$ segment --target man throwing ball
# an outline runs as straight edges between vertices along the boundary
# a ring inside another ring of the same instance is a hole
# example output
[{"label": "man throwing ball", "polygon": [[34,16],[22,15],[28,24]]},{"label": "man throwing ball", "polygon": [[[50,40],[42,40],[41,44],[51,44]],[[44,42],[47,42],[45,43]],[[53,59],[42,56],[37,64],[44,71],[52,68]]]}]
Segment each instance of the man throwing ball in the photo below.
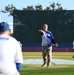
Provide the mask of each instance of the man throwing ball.
[{"label": "man throwing ball", "polygon": [[[43,63],[41,67],[42,67],[47,63],[47,67],[51,67],[52,55],[52,43],[55,44],[56,48],[58,45],[54,40],[54,37],[51,31],[48,31],[48,25],[46,24],[43,25],[43,31],[42,29],[38,31],[41,33],[42,37],[42,54],[44,63]],[[46,60],[46,55],[47,57],[47,62]]]}]

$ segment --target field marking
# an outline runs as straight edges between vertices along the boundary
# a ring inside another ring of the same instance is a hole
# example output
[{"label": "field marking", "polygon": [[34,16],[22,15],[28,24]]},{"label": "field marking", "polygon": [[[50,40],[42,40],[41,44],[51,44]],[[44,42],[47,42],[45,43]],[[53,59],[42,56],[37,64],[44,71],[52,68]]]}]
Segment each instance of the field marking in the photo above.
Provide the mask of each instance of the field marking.
[{"label": "field marking", "polygon": [[[52,58],[72,58],[72,56],[52,56]],[[42,56],[23,56],[23,58],[42,58]]]},{"label": "field marking", "polygon": [[[23,64],[43,64],[43,59],[39,58],[28,58],[23,60]],[[66,60],[62,59],[58,58],[60,59],[52,59],[52,63],[53,65],[58,64],[74,64],[74,61],[72,60]]]}]

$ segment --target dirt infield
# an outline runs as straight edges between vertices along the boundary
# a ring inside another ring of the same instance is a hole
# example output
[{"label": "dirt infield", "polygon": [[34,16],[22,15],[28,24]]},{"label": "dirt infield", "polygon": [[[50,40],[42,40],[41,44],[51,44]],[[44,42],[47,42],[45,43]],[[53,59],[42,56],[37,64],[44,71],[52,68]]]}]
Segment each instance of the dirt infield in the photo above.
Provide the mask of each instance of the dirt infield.
[{"label": "dirt infield", "polygon": [[[52,56],[52,58],[72,58],[72,56]],[[42,56],[23,56],[23,58],[42,58]]]},{"label": "dirt infield", "polygon": [[[45,64],[44,67],[40,67],[42,66],[38,64],[39,65],[35,64],[36,65],[32,64],[28,64],[28,66],[27,64],[25,68],[30,67],[36,68],[34,67],[38,68],[36,67],[41,68],[47,68],[47,66]],[[70,66],[66,65],[52,65],[52,66],[48,68],[68,68]]]}]

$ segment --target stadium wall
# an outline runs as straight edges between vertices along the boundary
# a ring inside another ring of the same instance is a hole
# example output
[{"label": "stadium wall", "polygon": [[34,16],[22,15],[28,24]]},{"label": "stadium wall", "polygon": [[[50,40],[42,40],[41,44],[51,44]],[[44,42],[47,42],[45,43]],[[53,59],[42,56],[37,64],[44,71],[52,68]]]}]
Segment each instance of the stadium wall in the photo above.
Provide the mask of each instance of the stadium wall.
[{"label": "stadium wall", "polygon": [[38,30],[41,29],[42,29],[44,23],[47,23],[49,27],[49,30],[52,31],[53,35],[54,35],[55,39],[59,45],[56,49],[56,47],[53,47],[53,51],[72,51],[72,43],[74,39],[74,35],[73,37],[74,31],[74,10],[70,10],[56,11],[45,11],[47,10],[43,11],[27,11],[21,10],[17,10],[13,12],[13,17],[14,15],[13,22],[14,22],[13,25],[13,37],[15,37],[19,42],[20,40],[23,46],[22,47],[23,51],[41,51],[41,36]]}]

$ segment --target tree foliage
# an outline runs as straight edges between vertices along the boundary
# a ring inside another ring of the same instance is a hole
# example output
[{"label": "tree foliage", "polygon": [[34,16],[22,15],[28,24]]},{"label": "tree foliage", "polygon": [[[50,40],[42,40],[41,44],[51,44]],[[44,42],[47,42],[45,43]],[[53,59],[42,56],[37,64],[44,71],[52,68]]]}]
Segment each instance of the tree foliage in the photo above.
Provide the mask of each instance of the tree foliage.
[{"label": "tree foliage", "polygon": [[[44,9],[42,5],[38,5],[32,6],[34,5],[28,6],[25,8],[23,8],[24,12],[26,10],[54,10],[52,11],[61,10],[59,11],[64,10],[66,9],[63,9],[63,8],[59,2],[55,3],[54,2],[50,3],[49,1],[49,6],[48,6],[45,8]],[[10,12],[10,15],[14,16],[13,15],[13,11],[16,10],[21,10],[19,9],[15,6],[13,4],[5,6],[5,10],[0,11],[4,13]]]},{"label": "tree foliage", "polygon": [[9,12],[10,14],[8,15],[13,15],[13,11],[15,10],[19,10],[12,4],[10,5],[5,6],[5,9],[0,11],[4,13],[5,13]]}]

